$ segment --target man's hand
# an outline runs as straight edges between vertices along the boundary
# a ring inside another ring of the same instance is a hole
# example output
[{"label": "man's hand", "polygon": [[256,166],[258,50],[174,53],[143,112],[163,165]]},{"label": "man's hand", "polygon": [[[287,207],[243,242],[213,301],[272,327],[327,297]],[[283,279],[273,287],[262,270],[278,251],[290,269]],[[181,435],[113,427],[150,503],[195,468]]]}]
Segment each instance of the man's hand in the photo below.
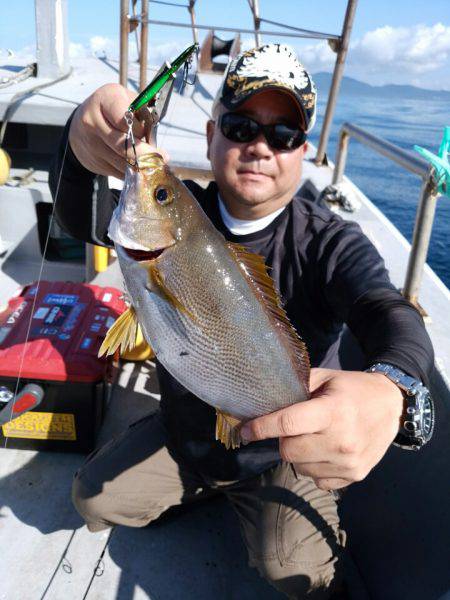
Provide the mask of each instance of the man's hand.
[{"label": "man's hand", "polygon": [[319,488],[328,490],[342,488],[353,482],[362,480],[381,459],[397,434],[403,409],[403,395],[400,389],[383,374],[322,369],[311,369],[311,399],[250,421],[241,428],[241,436],[245,442],[279,437],[280,452],[282,459],[295,465],[297,472],[312,477]]},{"label": "man's hand", "polygon": [[[124,118],[124,114],[136,94],[117,84],[107,84],[95,91],[76,111],[72,120],[69,133],[69,143],[75,155],[81,164],[91,172],[102,175],[111,175],[123,179],[126,165],[124,153],[127,125]],[[162,151],[153,147],[141,140],[145,134],[143,124],[134,119],[133,130],[136,141],[136,151],[138,156],[150,152],[158,151],[167,160],[167,155]],[[131,144],[128,150],[128,158],[132,158]]]}]

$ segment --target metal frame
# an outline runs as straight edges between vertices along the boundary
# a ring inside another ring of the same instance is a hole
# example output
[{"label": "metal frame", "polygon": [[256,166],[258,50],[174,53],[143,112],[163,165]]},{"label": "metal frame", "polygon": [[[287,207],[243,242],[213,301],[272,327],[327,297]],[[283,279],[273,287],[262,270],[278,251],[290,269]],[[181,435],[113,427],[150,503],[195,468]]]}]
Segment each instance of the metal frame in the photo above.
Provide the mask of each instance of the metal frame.
[{"label": "metal frame", "polygon": [[434,176],[434,169],[424,160],[403,149],[356,126],[349,123],[344,123],[340,130],[336,162],[332,181],[333,185],[339,184],[343,179],[346,163],[350,138],[354,138],[361,143],[396,163],[406,170],[419,176],[423,181],[419,199],[411,248],[405,279],[404,287],[402,292],[406,299],[418,306],[418,297],[423,271],[427,256],[434,218],[438,194]]},{"label": "metal frame", "polygon": [[141,0],[141,14],[142,12],[141,29],[140,51],[139,55],[140,73],[139,87],[141,91],[146,87],[147,81],[147,71],[148,49],[148,22],[147,24],[149,5],[149,0]]},{"label": "metal frame", "polygon": [[259,14],[260,14],[259,7],[259,0],[248,0],[249,5],[252,12],[253,19],[254,23],[255,44],[258,48],[261,44],[261,37],[260,26],[261,20]]},{"label": "metal frame", "polygon": [[[198,44],[198,30],[211,30],[238,33],[253,33],[255,37],[255,42],[257,46],[261,45],[261,35],[269,35],[282,37],[326,39],[337,55],[323,124],[318,149],[315,159],[316,164],[321,165],[325,162],[326,151],[330,134],[331,125],[344,68],[352,26],[358,0],[348,0],[342,31],[341,35],[312,31],[265,19],[260,16],[259,0],[248,0],[249,7],[252,12],[255,29],[232,28],[213,25],[197,25],[195,17],[195,0],[188,0],[189,4],[182,4],[167,2],[160,2],[168,5],[188,8],[191,24],[177,22],[148,19],[148,3],[157,0],[141,0],[141,14],[131,17],[128,13],[130,0],[121,0],[120,53],[120,83],[126,87],[128,76],[128,35],[130,31],[130,19],[141,24],[140,60],[140,89],[144,89],[146,81],[148,38],[148,24],[153,24],[192,29],[194,42]],[[259,28],[262,22],[282,27],[285,31],[263,31]]]},{"label": "metal frame", "polygon": [[317,154],[314,161],[317,165],[322,165],[325,161],[326,151],[330,134],[331,126],[341,81],[343,76],[346,56],[347,54],[351,31],[356,10],[357,4],[357,0],[349,0],[348,3],[341,36],[337,46],[332,43],[330,44],[333,49],[337,50],[337,55],[325,114],[321,132]]},{"label": "metal frame", "polygon": [[[133,21],[141,25],[140,50],[140,90],[146,86],[148,39],[148,24],[153,24],[192,29],[194,42],[198,44],[198,30],[212,30],[238,33],[254,33],[256,46],[261,45],[261,35],[272,35],[282,37],[326,39],[336,54],[336,60],[317,152],[314,162],[318,167],[326,163],[326,152],[339,89],[343,74],[357,4],[357,0],[348,0],[341,36],[308,30],[268,20],[260,17],[259,0],[247,0],[253,16],[254,29],[233,28],[209,25],[197,25],[195,18],[195,0],[189,0],[187,5],[168,2],[160,2],[164,4],[188,8],[191,24],[149,19],[149,2],[158,0],[141,0],[141,14],[132,16]],[[412,244],[403,293],[408,300],[416,304],[423,270],[427,255],[436,205],[437,193],[433,176],[434,172],[425,161],[380,138],[372,135],[358,127],[345,123],[341,129],[333,183],[341,181],[344,173],[349,140],[352,137],[422,178],[423,182],[417,214]],[[120,53],[120,83],[126,87],[128,76],[128,37],[130,30],[129,0],[121,0]],[[281,27],[286,31],[261,31],[260,26],[263,22]]]},{"label": "metal frame", "polygon": [[195,23],[195,13],[194,8],[195,4],[195,0],[189,0],[189,4],[188,9],[190,15],[192,31],[193,35],[193,40],[195,44],[198,44],[198,34]]},{"label": "metal frame", "polygon": [[[268,35],[284,37],[323,39],[340,40],[340,36],[334,34],[330,34],[318,32],[311,32],[298,29],[298,33],[291,32],[267,31],[258,30],[258,35]],[[230,27],[226,27],[214,25],[200,25],[196,24],[195,29],[232,32],[237,33],[255,33],[255,29],[249,29]],[[146,21],[150,24],[183,28],[191,28],[192,25],[185,23],[152,19]],[[350,0],[350,2],[355,2],[358,0]]]},{"label": "metal frame", "polygon": [[35,0],[36,28],[36,50],[37,76],[43,78],[49,78],[53,79],[58,78],[70,72],[69,48],[69,43],[67,17],[67,0],[61,0],[57,2],[54,0]]}]

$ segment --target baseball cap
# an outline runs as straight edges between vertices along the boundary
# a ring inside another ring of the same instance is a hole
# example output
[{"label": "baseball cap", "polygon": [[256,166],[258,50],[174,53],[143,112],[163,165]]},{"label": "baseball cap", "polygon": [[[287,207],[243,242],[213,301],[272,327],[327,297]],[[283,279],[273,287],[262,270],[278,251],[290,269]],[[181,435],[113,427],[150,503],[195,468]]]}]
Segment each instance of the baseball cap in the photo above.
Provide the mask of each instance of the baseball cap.
[{"label": "baseball cap", "polygon": [[317,93],[315,85],[309,73],[298,59],[294,50],[288,45],[276,43],[270,43],[243,52],[231,61],[227,68],[213,104],[213,115],[219,103],[220,103],[230,110],[236,109],[253,95],[264,89],[272,89],[286,91],[292,95],[297,102],[304,118],[305,131],[309,132],[313,128],[316,118],[316,109]]}]

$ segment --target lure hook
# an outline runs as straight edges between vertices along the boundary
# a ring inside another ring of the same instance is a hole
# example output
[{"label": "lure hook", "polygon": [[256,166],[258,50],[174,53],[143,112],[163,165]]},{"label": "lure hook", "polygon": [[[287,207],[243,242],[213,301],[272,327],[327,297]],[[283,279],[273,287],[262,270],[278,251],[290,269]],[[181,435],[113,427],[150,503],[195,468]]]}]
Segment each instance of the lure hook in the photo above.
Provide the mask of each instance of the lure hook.
[{"label": "lure hook", "polygon": [[[182,82],[180,88],[180,94],[183,93],[186,85],[195,85],[197,78],[197,73],[194,73],[192,80],[193,81],[189,81],[189,71],[192,66],[193,62],[193,54],[191,54],[184,64],[183,67],[183,77]],[[198,58],[198,47],[195,52],[195,53]]]},{"label": "lure hook", "polygon": [[[139,165],[137,155],[133,130],[133,122],[134,116],[132,110],[127,110],[124,116],[127,126],[128,130],[125,139],[125,158],[127,162],[131,167],[139,169]],[[128,158],[128,151],[130,142],[132,147],[134,157],[134,161]]]}]

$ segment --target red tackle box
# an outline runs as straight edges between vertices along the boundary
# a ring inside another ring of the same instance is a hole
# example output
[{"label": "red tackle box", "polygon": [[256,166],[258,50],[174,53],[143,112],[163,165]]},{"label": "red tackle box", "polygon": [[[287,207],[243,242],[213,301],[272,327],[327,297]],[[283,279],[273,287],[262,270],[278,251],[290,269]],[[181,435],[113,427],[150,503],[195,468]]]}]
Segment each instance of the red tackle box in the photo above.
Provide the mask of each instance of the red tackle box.
[{"label": "red tackle box", "polygon": [[29,383],[39,384],[45,392],[41,404],[34,409],[3,425],[0,430],[0,447],[88,452],[94,448],[96,434],[102,421],[107,394],[111,383],[112,363],[104,358],[98,358],[97,353],[107,331],[114,321],[126,308],[121,291],[114,288],[96,286],[82,283],[41,281],[39,285],[35,284],[28,285],[9,301],[7,308],[0,313],[0,388],[19,393],[23,387]]}]

